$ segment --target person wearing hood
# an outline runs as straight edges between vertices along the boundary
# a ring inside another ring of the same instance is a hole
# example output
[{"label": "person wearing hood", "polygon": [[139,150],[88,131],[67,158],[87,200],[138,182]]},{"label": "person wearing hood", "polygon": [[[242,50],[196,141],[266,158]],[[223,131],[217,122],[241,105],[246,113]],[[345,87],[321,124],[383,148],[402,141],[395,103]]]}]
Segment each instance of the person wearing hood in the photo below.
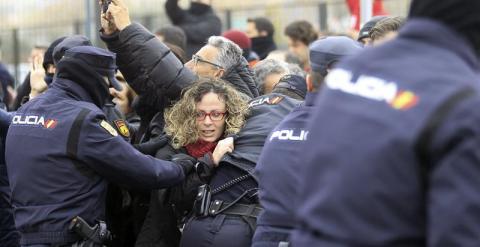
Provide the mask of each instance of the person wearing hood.
[{"label": "person wearing hood", "polygon": [[187,57],[191,56],[199,50],[210,36],[220,35],[222,26],[220,18],[215,13],[211,6],[211,0],[192,0],[190,3],[190,7],[188,10],[184,10],[178,6],[178,0],[167,0],[165,4],[166,12],[172,24],[178,26],[185,32],[187,39]]},{"label": "person wearing hood", "polygon": [[328,75],[323,86],[314,103],[315,111],[308,120],[309,132],[307,140],[302,144],[302,160],[301,177],[295,202],[296,227],[290,238],[293,246],[322,246],[326,247],[361,246],[408,246],[412,247],[435,246],[477,246],[480,242],[480,199],[478,195],[480,168],[480,113],[477,108],[480,103],[480,89],[478,73],[480,69],[480,0],[412,0],[408,19],[396,38],[382,45],[364,50],[354,57],[341,61]]},{"label": "person wearing hood", "polygon": [[68,230],[70,223],[77,216],[81,216],[89,225],[94,225],[97,220],[105,220],[105,204],[106,180],[128,188],[154,189],[179,184],[194,165],[187,162],[166,162],[140,153],[127,143],[107,121],[101,109],[109,96],[109,84],[118,89],[119,85],[115,78],[115,54],[96,47],[83,46],[68,49],[57,65],[56,76],[49,90],[25,104],[16,112],[8,132],[6,142],[6,164],[12,192],[12,204],[15,208],[14,215],[16,226],[20,233],[22,246],[62,246],[82,242],[82,236]]},{"label": "person wearing hood", "polygon": [[264,17],[259,17],[255,18],[247,19],[247,27],[246,32],[247,36],[251,39],[252,45],[252,50],[257,53],[260,59],[261,60],[265,59],[269,54],[271,52],[277,49],[276,45],[273,38],[274,32],[274,27],[270,20]]}]

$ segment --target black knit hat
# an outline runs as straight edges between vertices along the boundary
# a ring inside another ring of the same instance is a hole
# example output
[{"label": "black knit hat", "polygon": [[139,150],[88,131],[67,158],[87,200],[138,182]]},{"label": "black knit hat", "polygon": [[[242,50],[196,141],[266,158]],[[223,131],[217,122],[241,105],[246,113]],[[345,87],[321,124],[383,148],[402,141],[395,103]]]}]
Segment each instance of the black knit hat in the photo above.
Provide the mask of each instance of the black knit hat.
[{"label": "black knit hat", "polygon": [[67,37],[61,37],[52,42],[46,51],[44,55],[43,66],[45,70],[46,72],[49,64],[54,64],[53,55],[54,48],[66,38]]}]

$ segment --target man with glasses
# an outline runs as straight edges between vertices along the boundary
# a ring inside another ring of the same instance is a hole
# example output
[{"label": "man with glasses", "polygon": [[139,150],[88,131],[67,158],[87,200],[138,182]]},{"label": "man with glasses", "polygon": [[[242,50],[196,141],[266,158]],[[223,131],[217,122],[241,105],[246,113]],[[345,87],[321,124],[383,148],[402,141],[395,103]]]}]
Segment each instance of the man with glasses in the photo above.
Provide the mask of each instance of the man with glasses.
[{"label": "man with glasses", "polygon": [[211,36],[208,40],[207,44],[200,49],[197,53],[193,55],[191,60],[184,65],[198,75],[198,76],[212,78],[223,79],[232,84],[239,91],[251,98],[258,96],[258,91],[254,79],[253,72],[249,69],[248,64],[242,55],[242,51],[240,47],[231,41],[221,36]]}]

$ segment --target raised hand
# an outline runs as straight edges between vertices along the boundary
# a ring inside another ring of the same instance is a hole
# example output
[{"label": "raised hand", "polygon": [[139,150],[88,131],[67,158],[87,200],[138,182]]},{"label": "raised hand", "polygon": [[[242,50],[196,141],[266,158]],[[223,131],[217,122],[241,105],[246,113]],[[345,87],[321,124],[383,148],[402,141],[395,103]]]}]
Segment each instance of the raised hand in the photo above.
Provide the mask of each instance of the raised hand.
[{"label": "raised hand", "polygon": [[112,21],[116,28],[120,31],[121,31],[131,24],[128,8],[123,0],[112,0],[111,4],[109,6],[106,14],[107,16],[107,20]]},{"label": "raised hand", "polygon": [[229,137],[219,141],[212,155],[213,157],[213,161],[216,167],[218,166],[221,159],[226,153],[230,153],[233,152],[234,148],[234,139],[231,137]]},{"label": "raised hand", "polygon": [[40,94],[46,90],[48,85],[47,84],[44,79],[46,74],[42,64],[43,64],[43,55],[38,55],[34,57],[30,67],[30,85],[31,87],[30,98],[32,98]]}]

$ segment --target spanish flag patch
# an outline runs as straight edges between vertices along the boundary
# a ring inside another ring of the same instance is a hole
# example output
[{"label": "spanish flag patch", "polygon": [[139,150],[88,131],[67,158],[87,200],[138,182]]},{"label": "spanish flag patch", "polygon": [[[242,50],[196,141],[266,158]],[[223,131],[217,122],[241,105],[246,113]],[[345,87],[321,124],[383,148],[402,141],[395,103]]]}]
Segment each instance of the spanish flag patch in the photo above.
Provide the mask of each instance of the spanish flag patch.
[{"label": "spanish flag patch", "polygon": [[123,136],[129,138],[130,136],[129,130],[124,120],[118,119],[120,120],[115,120],[114,122],[116,126],[119,133]]}]

